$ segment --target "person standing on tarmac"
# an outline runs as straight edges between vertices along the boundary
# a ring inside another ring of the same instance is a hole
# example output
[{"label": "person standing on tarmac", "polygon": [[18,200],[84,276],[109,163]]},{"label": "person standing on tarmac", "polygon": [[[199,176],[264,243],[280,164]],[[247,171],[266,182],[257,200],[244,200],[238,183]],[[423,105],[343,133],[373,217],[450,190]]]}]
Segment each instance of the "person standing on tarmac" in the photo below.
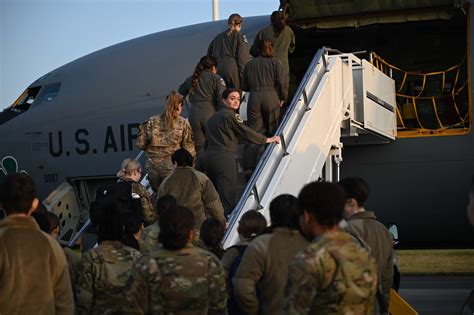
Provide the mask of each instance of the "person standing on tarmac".
[{"label": "person standing on tarmac", "polygon": [[195,153],[191,127],[188,120],[180,116],[182,109],[182,97],[175,91],[171,91],[166,98],[165,108],[163,113],[150,118],[140,126],[140,130],[135,145],[140,149],[146,151],[147,155],[146,168],[148,172],[148,179],[153,190],[157,192],[159,186],[165,177],[170,173],[173,168],[171,160],[171,156],[177,149],[182,148],[187,149],[194,157]]},{"label": "person standing on tarmac", "polygon": [[[183,82],[178,89],[179,93],[185,97],[189,94],[189,98],[191,105],[189,117],[189,122],[192,128],[193,137],[196,154],[196,169],[202,172],[203,166],[202,157],[206,140],[205,135],[205,127],[208,120],[219,108],[219,104],[222,93],[226,88],[225,81],[217,74],[217,62],[215,58],[211,56],[203,56],[200,60],[195,69],[194,73]],[[174,153],[173,151],[170,156]]]},{"label": "person standing on tarmac", "polygon": [[141,209],[142,213],[140,213],[142,219],[145,226],[151,225],[157,218],[156,212],[150,194],[144,186],[140,184],[140,180],[142,173],[142,168],[140,162],[132,158],[128,158],[123,161],[121,165],[121,169],[117,172],[117,177],[119,177],[118,183],[130,184],[131,188],[132,199],[139,198],[140,200]]},{"label": "person standing on tarmac", "polygon": [[348,234],[339,230],[338,224],[342,218],[344,203],[344,190],[335,183],[321,182],[312,182],[303,187],[298,196],[299,220],[300,229],[305,236],[312,239],[310,245],[296,255],[288,268],[288,279],[285,291],[284,314],[374,314],[375,295],[377,284],[377,268],[375,260],[371,257],[368,251],[364,249]]},{"label": "person standing on tarmac", "polygon": [[[275,133],[277,129],[280,116],[280,108],[287,96],[284,88],[285,80],[281,61],[273,57],[273,42],[269,39],[259,41],[259,55],[248,63],[245,67],[242,83],[243,90],[250,92],[247,108],[247,123],[249,127],[256,131],[265,135],[271,135]],[[258,152],[261,147],[250,143],[246,143],[243,158],[244,170],[252,171],[256,168]]]},{"label": "person standing on tarmac", "polygon": [[225,273],[218,258],[206,250],[193,246],[194,231],[194,216],[191,210],[183,207],[175,207],[161,212],[159,222],[160,230],[159,239],[162,247],[141,258],[135,265],[127,282],[125,296],[128,302],[128,309],[123,309],[121,314],[226,314],[226,307],[227,301]]},{"label": "person standing on tarmac", "polygon": [[158,196],[161,197],[167,195],[173,196],[178,204],[191,210],[195,217],[195,239],[199,239],[199,232],[201,225],[206,219],[206,217],[212,217],[217,219],[224,227],[226,223],[224,212],[218,193],[212,183],[204,173],[197,171],[192,167],[193,163],[193,157],[189,152],[183,149],[179,149],[172,155],[172,160],[175,167],[172,173],[163,181],[158,190]]},{"label": "person standing on tarmac", "polygon": [[258,33],[250,50],[251,55],[255,57],[259,55],[258,49],[259,41],[267,39],[272,39],[274,50],[274,57],[278,58],[282,63],[284,76],[285,76],[285,83],[284,88],[287,95],[289,86],[289,77],[290,73],[289,68],[288,54],[293,52],[295,48],[295,36],[291,28],[286,25],[286,20],[283,12],[278,11],[274,11],[271,16],[271,24],[263,29]]},{"label": "person standing on tarmac", "polygon": [[385,225],[378,221],[374,212],[365,210],[365,205],[369,195],[369,186],[361,177],[348,177],[341,180],[339,184],[343,189],[345,193],[344,217],[347,219],[348,229],[352,234],[356,234],[365,241],[370,248],[371,254],[375,259],[378,267],[379,289],[377,292],[378,311],[382,314],[388,314],[388,309],[390,302],[390,292],[393,282],[394,268],[393,259],[394,261],[393,241],[392,237]]},{"label": "person standing on tarmac", "polygon": [[229,16],[228,21],[229,28],[215,37],[209,46],[207,55],[216,58],[217,64],[218,74],[226,81],[227,87],[239,89],[241,88],[241,81],[244,69],[245,66],[249,59],[248,41],[245,35],[241,34],[241,28],[243,21],[242,17],[239,14],[235,13]]},{"label": "person standing on tarmac", "polygon": [[235,206],[236,192],[236,182],[237,178],[235,157],[239,138],[248,141],[261,145],[273,142],[280,143],[280,136],[273,136],[268,138],[245,125],[239,114],[235,113],[239,108],[241,91],[236,89],[226,89],[222,95],[222,100],[225,106],[211,117],[206,125],[207,135],[207,145],[205,153],[205,169],[207,174],[218,191],[226,215],[229,215]]}]

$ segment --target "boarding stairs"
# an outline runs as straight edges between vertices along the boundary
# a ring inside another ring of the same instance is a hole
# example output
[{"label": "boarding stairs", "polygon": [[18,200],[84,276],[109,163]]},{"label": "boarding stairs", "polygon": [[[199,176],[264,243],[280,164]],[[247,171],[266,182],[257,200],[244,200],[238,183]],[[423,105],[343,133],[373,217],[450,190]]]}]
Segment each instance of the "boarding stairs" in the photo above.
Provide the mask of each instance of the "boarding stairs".
[{"label": "boarding stairs", "polygon": [[229,224],[224,239],[224,248],[228,248],[239,241],[237,229],[240,218],[247,210],[258,209],[270,223],[269,204],[279,194],[291,194],[296,196],[306,183],[318,180],[339,180],[339,171],[342,160],[342,151],[343,145],[386,143],[396,138],[395,86],[394,81],[381,72],[366,60],[361,60],[353,54],[346,54],[327,48],[322,48],[315,55],[276,133],[281,137],[281,143],[268,145],[261,158],[229,220]]},{"label": "boarding stairs", "polygon": [[[281,143],[277,145],[273,143],[267,146],[238,203],[229,219],[229,225],[224,238],[224,249],[238,242],[237,226],[241,216],[250,209],[259,209],[270,223],[268,207],[272,199],[283,193],[297,195],[304,184],[317,180],[338,181],[343,145],[378,144],[387,143],[396,138],[395,88],[394,81],[381,72],[368,61],[360,59],[353,54],[346,54],[327,48],[321,48],[315,55],[276,133],[281,137]],[[79,238],[87,234],[91,224],[88,214],[89,204],[94,198],[95,188],[104,184],[104,180],[114,181],[114,178],[100,179],[95,180],[78,178],[73,182],[64,182],[43,201],[47,209],[57,214],[60,218],[62,227],[59,241],[64,245],[73,246]],[[142,150],[136,158],[144,165],[145,156]],[[150,187],[146,175],[141,182],[145,186]],[[95,238],[91,238],[91,244],[95,244]]]}]

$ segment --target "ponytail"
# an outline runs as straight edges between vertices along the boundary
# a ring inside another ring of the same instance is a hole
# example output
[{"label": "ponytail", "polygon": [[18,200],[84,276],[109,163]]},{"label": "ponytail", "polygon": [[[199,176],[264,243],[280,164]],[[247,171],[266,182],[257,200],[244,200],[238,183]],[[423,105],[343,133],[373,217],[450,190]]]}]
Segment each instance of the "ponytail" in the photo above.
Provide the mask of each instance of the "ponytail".
[{"label": "ponytail", "polygon": [[179,107],[181,103],[182,105],[183,99],[181,95],[180,95],[175,91],[171,91],[169,95],[166,97],[165,110],[161,115],[159,118],[163,120],[169,130],[171,128],[174,121],[176,121],[179,115]]},{"label": "ponytail", "polygon": [[227,33],[227,36],[230,36],[234,30],[234,27],[243,23],[243,19],[239,14],[235,13],[234,13],[230,15],[228,19],[228,23],[229,29]]},{"label": "ponytail", "polygon": [[211,70],[213,66],[217,66],[217,62],[215,58],[211,56],[205,56],[201,58],[199,62],[196,66],[195,70],[192,76],[192,85],[190,90],[191,94],[194,94],[197,83],[201,73],[204,70]]}]

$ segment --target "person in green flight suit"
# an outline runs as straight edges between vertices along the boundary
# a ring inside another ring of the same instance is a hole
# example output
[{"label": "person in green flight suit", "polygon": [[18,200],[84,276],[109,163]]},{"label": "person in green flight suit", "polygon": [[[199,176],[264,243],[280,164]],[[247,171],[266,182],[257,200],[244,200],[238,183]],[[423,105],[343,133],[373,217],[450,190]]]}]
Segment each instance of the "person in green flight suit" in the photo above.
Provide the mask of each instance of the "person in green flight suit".
[{"label": "person in green flight suit", "polygon": [[295,48],[295,36],[291,28],[286,25],[286,20],[283,12],[279,11],[274,11],[271,16],[271,24],[260,31],[255,38],[253,45],[251,47],[250,52],[252,56],[257,57],[258,55],[258,43],[262,40],[267,39],[271,39],[274,47],[274,57],[278,58],[282,62],[284,74],[286,79],[284,88],[287,96],[289,87],[289,77],[290,73],[289,68],[288,54],[293,52]]},{"label": "person in green flight suit", "polygon": [[235,206],[236,192],[236,179],[237,177],[235,159],[239,139],[262,145],[266,143],[276,142],[280,142],[280,136],[273,136],[268,138],[245,125],[239,114],[235,111],[239,109],[240,103],[241,91],[237,89],[226,89],[222,95],[222,100],[225,106],[211,117],[206,126],[206,132],[207,146],[205,152],[205,169],[208,176],[212,181],[218,192],[223,205],[225,214],[228,216]]},{"label": "person in green flight suit", "polygon": [[215,57],[217,61],[218,74],[225,80],[227,87],[232,88],[240,89],[240,86],[245,64],[248,62],[249,58],[248,39],[241,32],[241,28],[243,21],[242,17],[239,14],[235,13],[229,16],[228,21],[229,28],[215,37],[210,44],[206,55]]},{"label": "person in green flight suit", "polygon": [[[248,63],[245,68],[242,83],[243,90],[250,92],[247,108],[247,125],[254,130],[265,135],[272,135],[276,132],[280,118],[280,108],[286,98],[286,92],[284,88],[285,78],[281,61],[273,57],[273,45],[271,39],[266,39],[259,42],[259,55]],[[246,171],[252,171],[255,169],[259,152],[264,147],[250,143],[246,143],[243,158],[243,166]]]},{"label": "person in green flight suit", "polygon": [[191,105],[189,120],[192,130],[193,137],[196,155],[196,169],[201,171],[203,168],[202,156],[204,152],[205,139],[205,126],[208,120],[218,109],[221,96],[226,87],[224,80],[217,74],[217,62],[215,58],[211,56],[203,56],[197,65],[193,74],[184,81],[179,87],[178,92],[185,97],[189,94],[189,98]]}]

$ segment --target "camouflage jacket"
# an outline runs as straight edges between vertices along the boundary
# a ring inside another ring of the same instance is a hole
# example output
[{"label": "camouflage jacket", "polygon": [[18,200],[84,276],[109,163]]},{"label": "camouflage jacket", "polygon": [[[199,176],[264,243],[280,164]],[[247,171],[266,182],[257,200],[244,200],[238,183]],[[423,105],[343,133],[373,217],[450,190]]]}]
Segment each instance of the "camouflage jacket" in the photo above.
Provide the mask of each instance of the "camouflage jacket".
[{"label": "camouflage jacket", "polygon": [[185,248],[178,250],[168,250],[163,248],[142,257],[134,267],[126,287],[126,295],[131,305],[133,305],[133,310],[127,310],[128,313],[163,314],[226,314],[226,284],[224,271],[219,261],[215,256],[208,252],[188,244]]},{"label": "camouflage jacket", "polygon": [[153,246],[157,244],[158,242],[158,238],[160,231],[159,223],[160,222],[156,221],[154,223],[148,226],[144,229],[141,237],[145,244]]},{"label": "camouflage jacket", "polygon": [[128,247],[117,241],[103,241],[99,246],[88,251],[84,254],[79,263],[76,272],[76,283],[75,287],[76,305],[76,311],[80,314],[103,314],[112,313],[122,308],[123,298],[122,292],[134,263],[136,262],[141,255],[138,251],[132,248]]},{"label": "camouflage jacket", "polygon": [[192,130],[188,121],[180,115],[177,120],[173,122],[171,127],[169,129],[159,114],[150,118],[140,126],[140,130],[137,137],[136,146],[142,150],[147,151],[147,163],[155,168],[162,169],[172,169],[171,157],[174,152],[181,148],[185,149],[195,156],[195,152],[194,143],[192,137]]},{"label": "camouflage jacket", "polygon": [[290,265],[288,271],[288,280],[286,290],[285,312],[292,314],[373,314],[377,287],[377,268],[374,260],[365,249],[361,248],[346,232],[337,232],[327,233],[316,239],[305,249],[296,256]]},{"label": "camouflage jacket", "polygon": [[140,252],[143,254],[147,254],[151,252],[155,251],[161,247],[161,245],[158,240],[158,238],[160,231],[159,225],[158,221],[156,221],[151,225],[147,226],[143,231],[141,238],[140,248]]},{"label": "camouflage jacket", "polygon": [[149,193],[145,187],[139,183],[132,181],[132,194],[135,193],[140,196],[142,210],[143,222],[145,226],[147,226],[154,223],[157,219],[157,214],[154,207],[152,199]]}]

